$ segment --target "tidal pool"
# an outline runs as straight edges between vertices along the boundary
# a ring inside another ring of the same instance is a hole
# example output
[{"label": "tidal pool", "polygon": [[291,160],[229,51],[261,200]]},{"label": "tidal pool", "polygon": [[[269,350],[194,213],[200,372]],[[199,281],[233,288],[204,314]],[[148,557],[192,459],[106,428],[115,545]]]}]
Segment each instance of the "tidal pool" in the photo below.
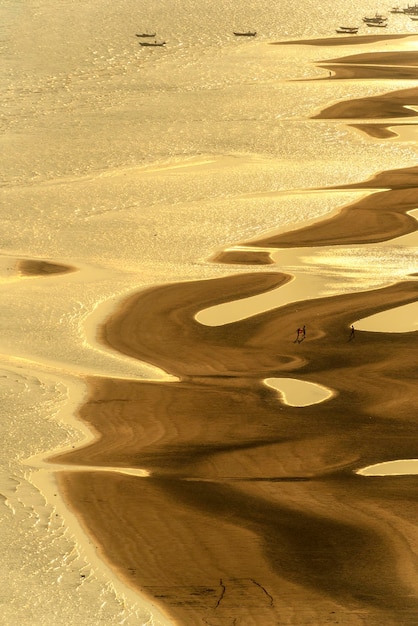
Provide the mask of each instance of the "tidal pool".
[{"label": "tidal pool", "polygon": [[264,381],[266,385],[279,391],[282,399],[288,406],[302,407],[320,403],[333,396],[333,391],[318,384],[291,378],[269,378]]},{"label": "tidal pool", "polygon": [[406,459],[404,460],[398,460],[388,461],[372,465],[359,470],[356,473],[363,476],[379,476],[402,475],[418,475],[418,459]]}]

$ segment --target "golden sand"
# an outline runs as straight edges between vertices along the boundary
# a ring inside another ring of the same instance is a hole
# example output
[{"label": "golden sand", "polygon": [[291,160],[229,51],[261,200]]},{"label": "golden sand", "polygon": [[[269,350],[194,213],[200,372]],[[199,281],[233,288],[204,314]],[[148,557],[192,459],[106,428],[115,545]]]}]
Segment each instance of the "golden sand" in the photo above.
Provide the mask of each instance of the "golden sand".
[{"label": "golden sand", "polygon": [[[178,378],[178,382],[89,379],[90,396],[79,414],[97,435],[93,442],[53,460],[85,467],[85,472],[66,471],[58,476],[61,488],[103,556],[129,584],[161,606],[181,626],[343,624],[347,626],[415,626],[418,622],[418,476],[366,478],[355,473],[357,469],[386,460],[417,457],[418,333],[383,333],[357,332],[350,341],[350,326],[356,319],[418,300],[418,281],[412,280],[371,291],[294,303],[220,327],[205,327],[195,320],[196,313],[206,307],[270,290],[286,283],[290,277],[273,271],[153,287],[133,296],[106,321],[101,339],[118,351],[153,364]],[[417,207],[418,167],[381,173],[368,181],[344,187],[370,190],[370,195],[342,209],[339,215],[311,226],[248,243],[253,246],[286,247],[378,242],[414,231],[417,223],[406,211]],[[329,400],[309,407],[286,406],[262,380],[287,376],[326,386],[335,392]],[[397,112],[417,92],[410,90],[332,106],[318,117],[371,118]],[[88,470],[89,466],[142,468],[150,472],[149,478]],[[306,323],[307,335],[303,341],[295,341],[295,328]],[[236,262],[237,257],[227,252],[217,262]],[[241,261],[250,264],[252,252],[242,252]],[[265,263],[270,257],[257,255],[255,263]]]}]

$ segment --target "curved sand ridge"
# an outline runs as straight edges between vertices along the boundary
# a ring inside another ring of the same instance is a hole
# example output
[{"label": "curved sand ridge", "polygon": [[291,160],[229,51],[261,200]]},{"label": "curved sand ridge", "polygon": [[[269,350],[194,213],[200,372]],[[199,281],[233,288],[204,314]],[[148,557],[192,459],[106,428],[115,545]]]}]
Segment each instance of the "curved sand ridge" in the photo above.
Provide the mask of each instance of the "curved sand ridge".
[{"label": "curved sand ridge", "polygon": [[[319,64],[319,67],[332,71],[334,79],[352,79],[359,80],[368,79],[391,80],[400,80],[411,79],[416,80],[418,77],[418,53],[415,51],[380,51],[348,56],[342,58],[332,59],[328,60],[326,64]],[[350,114],[353,111],[350,105]],[[327,112],[321,113],[321,117]]]},{"label": "curved sand ridge", "polygon": [[[377,290],[295,303],[220,327],[201,326],[193,316],[205,307],[283,286],[289,277],[273,271],[155,287],[134,295],[103,325],[103,340],[119,351],[154,364],[179,378],[179,383],[89,379],[90,395],[80,414],[98,435],[89,445],[56,458],[57,462],[86,467],[85,471],[60,473],[60,486],[106,558],[130,584],[157,602],[182,626],[204,625],[267,626],[338,623],[347,626],[415,626],[418,620],[417,476],[366,477],[355,474],[358,469],[388,460],[418,458],[417,427],[418,332],[400,334],[358,332],[353,342],[348,340],[351,321],[418,300],[418,281],[411,280]],[[381,173],[369,181],[344,188],[385,189],[349,206],[333,219],[257,242],[279,247],[387,240],[416,229],[416,221],[405,213],[415,207],[417,168]],[[263,382],[265,378],[295,377],[333,389],[335,395],[325,402],[308,407],[285,406]],[[88,466],[143,468],[152,474],[147,478],[91,471]],[[307,324],[307,339],[294,343],[296,326]]]},{"label": "curved sand ridge", "polygon": [[383,35],[355,35],[357,36],[350,35],[346,37],[335,37],[284,41],[274,42],[270,45],[306,45],[330,47],[338,46],[357,45],[375,43],[383,41],[387,41],[407,38],[408,37],[413,37],[413,35],[405,34],[385,34]]},{"label": "curved sand ridge", "polygon": [[241,243],[240,245],[283,248],[384,242],[417,230],[417,220],[407,212],[418,208],[418,167],[398,171],[396,170],[380,173],[370,180],[355,184],[333,187],[328,189],[379,190],[342,208],[336,216],[299,229]]},{"label": "curved sand ridge", "polygon": [[[92,445],[65,455],[60,461],[82,465],[140,467],[152,472],[152,478],[140,480],[109,473],[65,473],[59,482],[102,546],[106,556],[128,580],[158,600],[159,594],[165,598],[163,605],[184,624],[199,624],[202,616],[227,615],[238,605],[225,603],[224,611],[214,609],[221,579],[228,586],[233,599],[255,604],[245,609],[271,625],[297,601],[307,604],[319,620],[342,603],[346,610],[367,609],[372,624],[375,613],[410,610],[415,620],[418,614],[418,601],[410,598],[409,582],[395,570],[398,556],[393,545],[392,524],[407,543],[414,540],[407,519],[417,513],[416,492],[410,479],[396,494],[395,510],[386,482],[375,491],[351,472],[382,459],[405,458],[416,456],[416,335],[359,333],[354,342],[347,342],[348,326],[355,311],[358,316],[418,299],[418,282],[408,282],[381,290],[290,305],[219,329],[198,326],[193,317],[198,302],[220,302],[219,293],[235,295],[236,278],[219,279],[151,289],[136,296],[105,327],[109,343],[170,370],[182,378],[182,383],[143,383],[91,380],[91,398],[80,414],[101,435]],[[296,372],[305,380],[332,387],[338,396],[308,409],[283,406],[259,379]],[[301,344],[293,343],[294,322],[301,317],[308,320],[309,338]],[[408,514],[391,519],[400,501]],[[261,275],[242,278],[258,288]],[[306,590],[289,595],[295,582]],[[412,545],[403,558],[413,559]],[[287,600],[275,593],[286,588]]]}]

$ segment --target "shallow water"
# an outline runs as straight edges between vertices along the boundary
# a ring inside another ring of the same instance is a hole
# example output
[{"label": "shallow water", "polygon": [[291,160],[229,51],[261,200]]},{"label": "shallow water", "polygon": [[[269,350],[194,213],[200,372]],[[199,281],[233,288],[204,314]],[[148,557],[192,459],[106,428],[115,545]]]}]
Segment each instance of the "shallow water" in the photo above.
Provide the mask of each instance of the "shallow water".
[{"label": "shallow water", "polygon": [[400,460],[387,461],[381,463],[363,468],[357,472],[359,475],[368,476],[391,476],[416,475],[418,472],[418,459],[402,459]]},{"label": "shallow water", "polygon": [[[3,160],[1,227],[0,286],[3,292],[0,341],[2,458],[0,507],[3,566],[13,584],[4,592],[0,615],[5,624],[54,626],[152,623],[149,608],[129,596],[129,591],[89,559],[81,547],[82,534],[63,507],[56,507],[53,493],[35,485],[25,461],[41,458],[55,449],[73,446],[87,435],[73,416],[85,392],[84,376],[93,375],[155,380],[166,376],[161,370],[105,349],[96,339],[97,326],[126,294],[151,285],[240,273],[247,268],[211,263],[212,254],[273,229],[287,229],[328,214],[355,198],[353,193],[316,192],[318,188],[361,181],[382,170],[416,165],[415,128],[403,129],[395,140],[373,140],[339,122],[310,119],[331,102],[411,87],[411,81],[323,81],[328,72],[317,65],[321,61],[353,53],[353,47],[271,46],[270,42],[334,36],[335,26],[375,11],[374,3],[334,1],[326,10],[312,0],[299,4],[284,2],[274,7],[265,0],[239,2],[239,7],[224,0],[142,1],[15,2],[0,0],[2,113],[0,123]],[[277,252],[274,257],[279,268],[297,276],[287,288],[290,298],[306,298],[380,286],[407,276],[414,269],[416,238],[408,244]],[[76,271],[47,275],[24,275],[21,262],[35,259],[70,267]],[[168,43],[161,49],[140,48],[135,32],[153,30]],[[355,48],[355,50],[416,49],[417,37]],[[392,16],[389,32],[415,34],[418,27],[404,16]],[[232,30],[254,28],[260,33],[253,41],[238,41]]]},{"label": "shallow water", "polygon": [[264,381],[268,386],[278,390],[281,398],[284,403],[293,406],[299,407],[308,406],[325,401],[328,398],[332,396],[332,390],[327,389],[323,386],[293,378],[269,378]]}]

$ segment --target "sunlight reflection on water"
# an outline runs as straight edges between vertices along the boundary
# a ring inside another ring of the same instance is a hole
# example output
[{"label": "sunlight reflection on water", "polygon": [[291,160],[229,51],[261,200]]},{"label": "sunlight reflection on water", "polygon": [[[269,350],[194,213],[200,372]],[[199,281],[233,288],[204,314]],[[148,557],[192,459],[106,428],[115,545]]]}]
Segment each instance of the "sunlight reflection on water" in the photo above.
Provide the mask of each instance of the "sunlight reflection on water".
[{"label": "sunlight reflection on water", "polygon": [[284,249],[277,250],[267,249],[276,263],[278,270],[293,276],[293,280],[277,289],[251,297],[228,302],[201,310],[196,314],[195,319],[203,325],[216,326],[233,322],[297,301],[379,288],[409,278],[416,269],[416,249],[399,246],[384,247],[363,245],[350,247],[337,246],[328,247]]},{"label": "sunlight reflection on water", "polygon": [[418,331],[418,301],[404,306],[384,311],[360,320],[354,323],[357,330],[372,332],[389,332],[400,333]]},{"label": "sunlight reflection on water", "polygon": [[408,459],[404,460],[397,460],[384,462],[369,466],[357,471],[356,473],[363,476],[378,476],[401,475],[414,475],[418,474],[418,459]]},{"label": "sunlight reflection on water", "polygon": [[318,384],[291,378],[269,378],[264,381],[266,385],[279,391],[283,402],[290,406],[301,407],[320,403],[333,396],[333,392],[329,389]]}]

